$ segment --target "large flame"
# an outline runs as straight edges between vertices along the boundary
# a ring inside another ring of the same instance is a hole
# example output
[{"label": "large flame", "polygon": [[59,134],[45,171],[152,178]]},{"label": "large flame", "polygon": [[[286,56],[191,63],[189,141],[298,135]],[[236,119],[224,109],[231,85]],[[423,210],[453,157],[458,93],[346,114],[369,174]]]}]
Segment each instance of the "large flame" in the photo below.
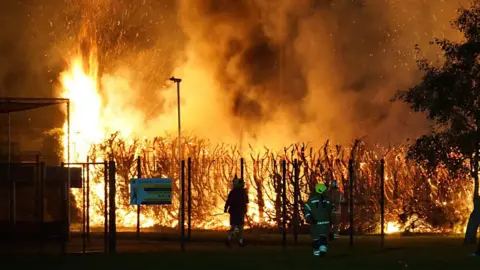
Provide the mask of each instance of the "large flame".
[{"label": "large flame", "polygon": [[[61,74],[62,96],[70,99],[71,104],[70,113],[71,124],[70,157],[70,162],[85,162],[88,156],[91,161],[103,161],[105,157],[97,155],[92,157],[92,147],[104,141],[112,132],[119,132],[118,136],[127,143],[135,144],[130,137],[133,128],[131,124],[124,124],[135,122],[135,115],[110,108],[116,104],[105,102],[100,90],[100,80],[98,72],[98,61],[93,50],[87,58],[78,55],[70,60],[68,69]],[[91,206],[89,210],[91,226],[102,226],[104,221],[103,213],[104,199],[104,184],[102,178],[103,168],[99,166],[90,166],[90,192]],[[275,211],[274,199],[276,190],[265,188],[266,197],[261,207],[257,202],[251,200],[249,207],[248,217],[253,224],[274,225],[276,221],[265,219],[263,212]],[[147,207],[142,208],[141,218],[141,227],[146,228],[156,226],[175,226],[179,223],[176,218],[178,211],[178,203],[174,201],[173,208],[163,210],[165,215],[169,212],[170,218],[159,219],[158,213]],[[137,210],[135,206],[130,206],[126,198],[117,194],[117,218],[118,226],[126,228],[135,228],[137,221]],[[197,227],[208,228],[224,228],[228,226],[228,220],[226,215],[219,213],[209,213],[208,221],[197,223]],[[406,226],[414,221],[418,223],[418,217],[411,217],[403,225],[392,216],[386,224],[386,233],[394,233],[406,230]],[[465,219],[467,212],[470,208],[469,200],[464,199],[470,197],[468,190],[465,195],[459,194],[457,198],[452,198],[452,204],[467,205],[459,214]],[[77,205],[83,205],[82,189],[72,189]],[[430,226],[421,221],[416,231],[434,231]],[[360,162],[359,167],[360,172],[369,170],[367,162]],[[223,201],[217,199],[215,209],[222,210]],[[115,79],[111,77],[107,87],[115,87]],[[460,226],[452,231],[459,232],[464,231],[464,221]],[[428,179],[428,184],[432,190],[436,190],[437,186]],[[64,148],[67,149],[67,136],[64,136]],[[391,185],[391,179],[386,175],[386,184]],[[143,146],[139,146],[135,151],[135,157]],[[125,188],[125,183],[120,183],[118,189]],[[68,160],[67,151],[64,151],[64,159]],[[68,126],[66,121],[64,128],[66,135]],[[447,201],[438,203],[443,206],[447,205]],[[252,173],[257,176],[261,172],[253,171]],[[163,175],[167,177],[175,178],[175,175]]]},{"label": "large flame", "polygon": [[[73,162],[85,162],[89,156],[90,161],[103,161],[108,150],[104,151],[101,155],[91,149],[92,147],[105,141],[113,133],[118,132],[117,136],[127,144],[125,147],[136,146],[134,156],[139,155],[146,146],[136,145],[132,137],[144,134],[133,134],[134,127],[138,129],[142,124],[135,112],[124,110],[122,106],[126,101],[113,90],[124,87],[124,78],[104,75],[102,79],[99,74],[99,61],[93,45],[86,58],[85,52],[77,54],[69,60],[68,69],[61,74],[62,96],[70,99],[70,158],[65,150],[64,159]],[[91,206],[89,210],[91,226],[103,226],[104,186],[102,178],[103,170],[102,166],[90,166],[90,192]],[[274,212],[276,208],[275,199],[279,192],[270,187],[263,187],[264,196],[261,204],[254,200],[250,200],[248,216],[251,223],[271,226],[275,225],[276,221],[265,218],[264,212]],[[174,200],[172,207],[161,209],[160,214],[149,207],[143,207],[140,215],[141,227],[146,228],[156,226],[168,226],[172,227],[177,225],[178,202]],[[116,197],[117,203],[117,222],[119,227],[130,228],[135,227],[137,222],[137,207],[129,205],[127,199],[118,192]],[[228,217],[221,212],[224,201],[216,197],[213,208],[220,212],[207,213],[208,218],[200,222],[196,222],[196,227],[209,228],[223,228],[228,226]],[[456,215],[462,217],[459,227],[453,230],[457,232],[464,231],[466,213],[470,208],[468,187],[458,194],[458,198],[451,198],[451,202],[438,202],[439,206],[450,204],[463,207]],[[394,215],[390,215],[386,224],[386,233],[393,233],[406,230],[409,223],[418,222],[419,217],[410,217],[408,221],[401,224]],[[262,185],[259,179],[264,179],[270,176],[259,176],[258,168],[253,165],[253,170],[247,173],[253,176],[252,184],[257,185],[257,189],[250,187],[250,191],[258,191],[258,186]],[[77,205],[82,205],[83,200],[81,188],[72,190]],[[360,162],[358,170],[362,173],[369,170],[367,162]],[[162,176],[178,179],[178,169],[173,172],[163,173]],[[422,225],[426,222],[421,222],[416,230],[425,231],[432,231],[431,226]],[[428,180],[429,189],[438,190],[437,183],[432,183]],[[127,184],[119,182],[117,189],[125,189]],[[385,180],[387,185],[394,186],[387,175]],[[68,147],[67,136],[64,136],[64,150]],[[127,172],[123,179],[136,176]],[[68,124],[66,121],[63,129],[67,135]],[[309,195],[302,191],[302,197]],[[176,121],[169,119],[170,124]],[[223,174],[232,173],[223,171]],[[273,173],[267,170],[267,174]],[[407,187],[410,183],[404,183]],[[204,155],[209,156],[205,151]],[[375,156],[370,159],[375,160]]]},{"label": "large flame", "polygon": [[[112,114],[112,110],[105,104],[100,94],[99,88],[98,63],[97,55],[92,51],[86,60],[79,55],[71,59],[68,70],[62,73],[60,79],[62,86],[62,96],[70,99],[70,163],[85,163],[92,145],[102,142],[111,132],[120,132],[120,135],[126,137],[131,133],[131,129],[129,125],[125,125],[117,119],[124,119],[126,117]],[[103,208],[104,194],[104,183],[97,177],[97,173],[103,169],[96,166],[89,166],[91,180],[90,189],[91,206],[89,210],[90,222],[92,226],[98,226],[103,225],[104,217],[98,209]],[[124,202],[120,196],[117,196],[117,217],[119,226],[126,227],[132,227],[136,225],[137,216],[134,207],[127,207],[128,203]],[[82,205],[83,201],[82,189],[71,189],[77,205]],[[154,224],[154,219],[146,216],[142,213],[141,218],[142,222],[140,227],[152,227]],[[67,149],[68,143],[68,136],[64,136],[64,149]],[[68,128],[68,122],[65,122],[64,127],[65,134],[67,134]],[[64,160],[68,160],[68,152],[64,150]],[[96,157],[100,161],[104,157]]]},{"label": "large flame", "polygon": [[[99,94],[97,84],[97,74],[95,71],[87,73],[84,68],[83,62],[81,57],[75,57],[70,64],[70,70],[62,73],[61,80],[64,91],[61,95],[71,100],[70,115],[71,126],[70,127],[71,136],[72,156],[70,157],[72,161],[78,161],[84,160],[92,143],[99,142],[104,138],[101,114],[104,105]],[[65,150],[67,148],[67,141],[64,141]],[[66,131],[68,123],[65,123],[64,128]],[[65,159],[67,159],[67,152],[65,151]]]},{"label": "large flame", "polygon": [[396,222],[388,222],[387,225],[387,229],[386,227],[385,233],[389,234],[396,233],[400,231],[400,227],[398,223]]},{"label": "large flame", "polygon": [[[134,144],[131,138],[133,128],[137,122],[135,116],[116,107],[123,102],[122,98],[113,99],[112,95],[107,103],[101,93],[100,88],[102,87],[103,93],[114,92],[116,87],[122,87],[122,79],[111,76],[102,82],[98,72],[98,60],[95,49],[92,49],[86,58],[80,53],[69,61],[68,69],[61,74],[60,79],[62,90],[62,96],[70,99],[70,159],[68,159],[68,136],[64,136],[63,140],[64,152],[64,160],[68,160],[72,163],[82,163],[87,161],[88,156],[92,162],[105,160],[105,156],[91,156],[92,147],[104,141],[113,133],[117,133],[120,138],[128,143]],[[99,166],[89,166],[90,182],[90,206],[89,213],[91,226],[103,226],[104,222],[104,196],[103,167]],[[137,206],[130,206],[128,201],[117,193],[117,226],[125,228],[135,228],[137,223]],[[147,208],[143,208],[140,217],[140,227],[145,228],[156,226],[176,226],[178,221],[172,218],[166,223],[160,224],[156,213]],[[211,221],[203,223],[202,227],[206,228],[215,227],[228,227],[228,220],[224,214],[213,214]],[[77,206],[84,204],[83,189],[71,189]],[[259,219],[255,213],[259,211],[254,205],[248,212],[257,223]],[[68,121],[64,125],[64,133],[68,134]],[[117,184],[117,189],[124,187],[124,183]],[[163,175],[167,177],[174,177],[171,175]],[[217,208],[221,209],[220,202]]]}]

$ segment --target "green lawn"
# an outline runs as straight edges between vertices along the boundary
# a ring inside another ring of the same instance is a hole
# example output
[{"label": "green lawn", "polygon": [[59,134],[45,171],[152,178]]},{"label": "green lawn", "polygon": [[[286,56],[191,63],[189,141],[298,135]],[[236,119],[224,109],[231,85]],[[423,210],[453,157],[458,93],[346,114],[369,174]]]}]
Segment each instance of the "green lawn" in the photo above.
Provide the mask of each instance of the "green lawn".
[{"label": "green lawn", "polygon": [[[480,257],[474,257],[470,256],[475,247],[461,245],[461,238],[453,237],[427,236],[401,237],[390,236],[386,238],[386,246],[381,249],[378,237],[362,237],[356,238],[353,248],[349,247],[347,238],[336,240],[330,244],[328,257],[319,259],[313,258],[309,243],[304,241],[296,246],[290,245],[284,250],[279,246],[251,245],[241,248],[234,246],[228,248],[219,243],[188,243],[185,252],[180,252],[178,243],[153,243],[149,242],[132,244],[127,242],[119,243],[119,251],[128,252],[114,255],[94,254],[74,254],[62,256],[28,256],[4,257],[0,269],[80,269],[84,270],[101,269],[170,269],[224,269],[228,270],[235,269],[251,270],[262,269],[384,269],[392,270],[401,269],[480,269]],[[142,245],[151,247],[142,250]],[[129,246],[135,248],[125,249]]]}]

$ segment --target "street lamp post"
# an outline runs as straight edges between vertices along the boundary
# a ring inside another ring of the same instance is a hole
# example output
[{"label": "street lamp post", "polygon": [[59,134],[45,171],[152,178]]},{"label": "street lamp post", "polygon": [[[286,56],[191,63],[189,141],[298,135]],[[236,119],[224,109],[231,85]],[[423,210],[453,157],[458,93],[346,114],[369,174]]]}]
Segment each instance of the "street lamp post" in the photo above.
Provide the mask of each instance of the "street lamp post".
[{"label": "street lamp post", "polygon": [[[177,84],[177,101],[178,123],[178,156],[179,174],[180,190],[183,191],[184,189],[181,179],[182,173],[182,168],[181,164],[182,158],[181,137],[181,123],[180,102],[180,83],[183,79],[172,77],[169,80]],[[180,202],[180,227],[182,231],[183,229],[183,217],[181,213],[185,212],[184,211],[183,206],[183,202]]]}]

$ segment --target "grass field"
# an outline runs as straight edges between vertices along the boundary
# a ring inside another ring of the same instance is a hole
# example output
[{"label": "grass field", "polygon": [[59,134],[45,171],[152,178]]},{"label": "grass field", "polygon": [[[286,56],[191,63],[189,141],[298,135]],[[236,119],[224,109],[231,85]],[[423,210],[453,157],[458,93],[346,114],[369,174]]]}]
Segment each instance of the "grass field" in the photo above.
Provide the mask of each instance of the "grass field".
[{"label": "grass field", "polygon": [[[277,244],[269,244],[251,240],[247,246],[241,248],[234,245],[230,249],[219,241],[194,241],[186,244],[186,252],[181,252],[179,242],[169,241],[153,241],[144,235],[139,242],[128,237],[119,238],[118,245],[119,254],[109,255],[98,253],[76,253],[60,256],[19,255],[11,256],[3,256],[0,269],[81,269],[85,270],[100,269],[176,269],[180,270],[187,269],[287,269],[291,270],[302,269],[462,269],[480,269],[480,257],[470,257],[475,246],[463,246],[461,237],[445,236],[412,236],[408,237],[394,236],[387,236],[384,249],[380,247],[380,238],[367,236],[355,238],[353,247],[349,247],[348,238],[342,238],[330,243],[328,258],[313,258],[308,237],[302,236],[296,246],[291,243],[284,249]],[[72,252],[76,252],[79,243],[77,240],[70,248]],[[89,250],[95,244],[89,243]]]}]

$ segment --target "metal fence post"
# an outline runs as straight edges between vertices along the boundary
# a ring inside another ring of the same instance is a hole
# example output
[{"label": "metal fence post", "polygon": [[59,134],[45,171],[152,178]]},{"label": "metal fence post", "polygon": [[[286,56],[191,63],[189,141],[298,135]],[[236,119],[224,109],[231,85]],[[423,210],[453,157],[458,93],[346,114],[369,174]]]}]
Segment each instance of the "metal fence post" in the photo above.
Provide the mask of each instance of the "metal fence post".
[{"label": "metal fence post", "polygon": [[35,212],[35,216],[38,220],[39,219],[40,211],[39,207],[40,203],[40,158],[38,154],[36,155],[35,164],[35,176],[34,180],[35,200],[35,207],[36,205]]},{"label": "metal fence post", "polygon": [[298,235],[299,215],[298,203],[299,195],[299,164],[297,159],[295,159],[294,162],[294,220],[293,228],[294,230],[294,242],[298,244]]},{"label": "metal fence post", "polygon": [[44,219],[45,213],[45,164],[42,160],[40,167],[40,218],[40,224],[41,246],[42,253],[43,253],[45,236],[45,227],[44,222],[45,224],[45,217]]},{"label": "metal fence post", "polygon": [[349,211],[350,217],[349,226],[349,246],[353,246],[354,223],[354,196],[353,198],[354,178],[353,159],[350,159],[349,162]]},{"label": "metal fence post", "polygon": [[244,180],[244,158],[241,158],[240,161],[240,178],[243,182]]},{"label": "metal fence post", "polygon": [[116,253],[116,199],[115,201],[116,193],[116,166],[115,161],[110,161],[109,164],[109,253]]},{"label": "metal fence post", "polygon": [[286,170],[286,160],[282,160],[282,246],[286,248],[287,232],[287,220],[286,222],[287,214],[287,200],[286,191],[287,187]]},{"label": "metal fence post", "polygon": [[109,199],[108,193],[108,189],[109,183],[108,179],[109,169],[108,165],[109,165],[107,161],[104,161],[104,252],[107,253],[108,251],[108,246],[109,242],[108,237],[109,239],[108,232],[108,225],[109,227],[108,220],[108,213],[109,215],[108,208],[108,197]]},{"label": "metal fence post", "polygon": [[181,240],[180,238],[181,246],[181,250],[184,251],[185,249],[185,206],[185,177],[185,160],[182,160],[181,163],[181,176],[180,174],[181,180],[181,189],[180,191],[181,195],[181,199],[180,204],[181,202],[180,224],[179,224],[181,232]]},{"label": "metal fence post", "polygon": [[[136,237],[138,241],[140,237],[140,222],[141,215],[140,217],[141,211],[141,205],[137,205],[137,218],[136,233]],[[141,158],[142,157],[138,156],[137,161],[137,177],[139,180],[142,176],[141,163]]]},{"label": "metal fence post", "polygon": [[[69,219],[68,208],[68,195],[67,197],[68,189],[68,180],[67,180],[62,184],[61,188],[62,200],[63,206],[62,204],[63,212],[63,217],[64,227],[62,231],[62,239],[61,243],[62,247],[62,253],[65,254],[67,253],[67,243],[69,235],[69,222],[68,217]],[[62,161],[61,166],[61,167],[65,167],[65,163],[63,162]]]},{"label": "metal fence post", "polygon": [[191,176],[192,170],[192,160],[190,156],[188,159],[187,184],[188,194],[188,218],[187,222],[188,230],[187,236],[188,240],[191,240],[191,227],[192,207],[192,174]]},{"label": "metal fence post", "polygon": [[385,237],[385,170],[384,172],[385,162],[383,158],[380,163],[380,174],[381,196],[380,200],[381,212],[381,247],[384,247]]},{"label": "metal fence post", "polygon": [[88,240],[90,240],[90,161],[88,156],[87,155],[86,174],[86,212],[86,235]]},{"label": "metal fence post", "polygon": [[[35,200],[35,221],[41,224],[40,219],[40,207],[39,209],[40,203],[40,158],[38,154],[36,155],[35,164],[35,173],[34,180]],[[36,240],[40,241],[39,242],[39,252],[41,253],[43,250],[43,241],[39,238],[41,238],[41,225],[38,227],[39,231],[39,236]]]},{"label": "metal fence post", "polygon": [[86,187],[85,182],[86,184],[85,169],[85,164],[83,164],[82,167],[81,183],[82,187],[81,186],[82,192],[82,252],[85,253],[86,251]]}]

